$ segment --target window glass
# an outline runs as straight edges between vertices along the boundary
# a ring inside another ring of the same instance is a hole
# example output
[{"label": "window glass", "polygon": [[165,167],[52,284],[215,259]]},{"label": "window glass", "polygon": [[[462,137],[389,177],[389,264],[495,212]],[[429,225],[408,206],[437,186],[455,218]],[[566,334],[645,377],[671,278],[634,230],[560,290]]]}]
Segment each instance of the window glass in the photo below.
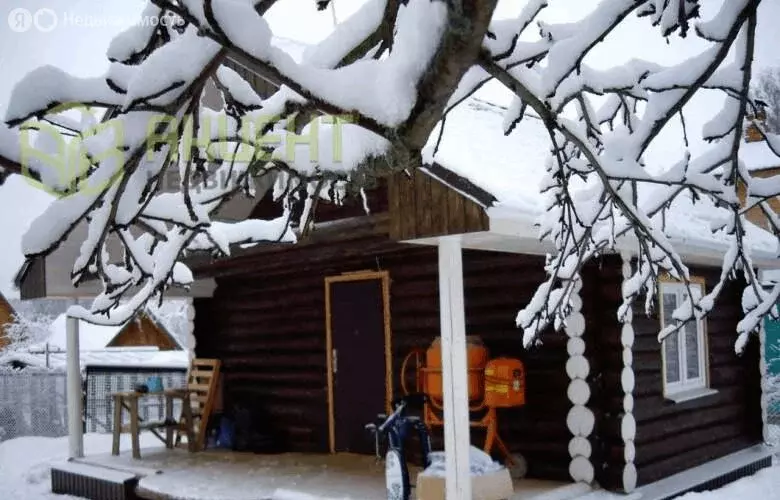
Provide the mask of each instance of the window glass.
[{"label": "window glass", "polygon": [[697,322],[693,321],[685,324],[685,350],[687,377],[690,379],[698,378],[700,376],[699,355],[699,343]]},{"label": "window glass", "polygon": [[674,333],[667,337],[664,342],[666,361],[666,379],[667,383],[680,382],[679,351],[679,333]]},{"label": "window glass", "polygon": [[[680,382],[679,349],[679,333],[675,332],[667,337],[664,341],[665,356],[666,362],[666,383]],[[673,323],[672,314],[677,306],[677,300],[676,293],[663,293],[663,327]]]},{"label": "window glass", "polygon": [[663,293],[663,326],[669,325],[673,323],[673,319],[672,315],[677,306],[677,298],[676,294],[672,291]]},{"label": "window glass", "polygon": [[[694,320],[687,323],[677,332],[668,336],[664,341],[664,363],[666,392],[678,392],[706,386],[706,367],[702,354],[706,355],[704,326],[703,321]],[[687,288],[683,285],[675,283],[663,283],[661,287],[662,314],[661,323],[662,328],[675,324],[673,317],[674,310],[687,299]],[[700,299],[704,291],[702,286],[692,283],[690,287],[695,299]]]}]

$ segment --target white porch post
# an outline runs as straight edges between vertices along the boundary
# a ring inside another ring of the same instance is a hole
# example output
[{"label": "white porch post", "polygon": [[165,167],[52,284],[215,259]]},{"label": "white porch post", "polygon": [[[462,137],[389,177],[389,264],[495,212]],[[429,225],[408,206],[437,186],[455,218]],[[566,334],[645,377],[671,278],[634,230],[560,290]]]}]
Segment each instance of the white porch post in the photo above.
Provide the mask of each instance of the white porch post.
[{"label": "white porch post", "polygon": [[79,344],[79,322],[78,318],[67,317],[66,328],[67,401],[69,439],[69,458],[80,458],[84,456],[83,445],[82,406],[82,395]]},{"label": "white porch post", "polygon": [[467,379],[467,365],[462,260],[462,251],[459,239],[439,239],[438,254],[442,362],[443,376],[444,415],[444,430],[446,461],[446,500],[471,500],[471,484],[469,458],[470,438]]}]

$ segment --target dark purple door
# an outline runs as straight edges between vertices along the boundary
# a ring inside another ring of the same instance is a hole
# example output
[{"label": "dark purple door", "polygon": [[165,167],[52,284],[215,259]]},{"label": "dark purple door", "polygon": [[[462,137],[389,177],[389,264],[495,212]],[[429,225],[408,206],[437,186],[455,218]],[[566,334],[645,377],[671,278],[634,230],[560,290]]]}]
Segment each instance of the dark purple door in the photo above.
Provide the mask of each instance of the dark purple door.
[{"label": "dark purple door", "polygon": [[333,389],[335,428],[335,447],[337,452],[374,453],[374,440],[365,429],[365,424],[372,422],[378,413],[385,413],[386,378],[385,344],[382,279],[367,279],[357,281],[335,282],[330,284],[331,328],[333,354]]}]

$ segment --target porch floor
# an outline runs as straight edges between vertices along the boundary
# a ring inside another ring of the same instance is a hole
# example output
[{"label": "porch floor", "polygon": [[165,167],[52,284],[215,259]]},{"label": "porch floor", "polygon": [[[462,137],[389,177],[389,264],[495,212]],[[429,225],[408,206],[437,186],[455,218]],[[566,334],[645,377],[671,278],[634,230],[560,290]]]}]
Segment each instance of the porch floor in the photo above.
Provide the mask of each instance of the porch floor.
[{"label": "porch floor", "polygon": [[[300,454],[262,455],[213,450],[192,454],[180,449],[149,448],[142,450],[142,459],[133,460],[128,450],[119,456],[95,455],[78,460],[82,463],[135,473],[141,477],[136,493],[142,498],[156,500],[385,500],[383,464],[377,464],[373,457],[347,454],[328,455]],[[570,500],[591,491],[587,486],[560,482],[525,479],[516,482],[514,500]],[[419,469],[414,469],[411,477],[413,484]]]}]

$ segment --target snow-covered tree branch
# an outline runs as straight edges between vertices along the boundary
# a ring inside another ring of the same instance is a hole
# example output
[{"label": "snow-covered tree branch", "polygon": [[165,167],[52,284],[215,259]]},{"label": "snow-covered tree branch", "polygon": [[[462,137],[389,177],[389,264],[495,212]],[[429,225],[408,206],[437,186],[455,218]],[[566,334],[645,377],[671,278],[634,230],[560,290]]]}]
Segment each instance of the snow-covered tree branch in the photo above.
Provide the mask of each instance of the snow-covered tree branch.
[{"label": "snow-covered tree branch", "polygon": [[[97,275],[105,287],[89,311],[79,307],[71,312],[91,322],[122,323],[151,298],[160,298],[168,286],[189,286],[193,276],[179,260],[186,252],[207,251],[226,256],[234,244],[296,240],[295,226],[306,229],[320,198],[339,203],[347,189],[360,189],[362,179],[439,162],[429,140],[447,127],[446,115],[491,79],[500,82],[515,95],[504,122],[506,135],[530,115],[541,118],[549,133],[547,177],[542,188],[549,202],[540,221],[540,236],[554,243],[556,251],[546,263],[547,279],[516,317],[529,346],[547,326],[560,327],[569,312],[569,299],[584,264],[628,241],[635,255],[632,276],[624,282],[622,315],[644,291],[650,309],[658,276],[664,273],[688,283],[689,271],[666,229],[666,215],[673,205],[689,199],[726,209],[729,215],[714,230],[726,234],[730,247],[723,257],[720,281],[702,298],[693,295],[673,313],[677,322],[660,333],[659,340],[689,321],[707,314],[727,281],[741,277],[747,283],[738,349],[780,298],[780,284],[768,289],[759,284],[751,256],[751,230],[744,214],[755,206],[765,211],[775,238],[780,234],[780,222],[768,202],[780,194],[780,176],[754,177],[740,159],[741,142],[755,104],[749,96],[759,0],[727,0],[715,15],[701,21],[699,0],[604,0],[580,20],[559,25],[537,20],[553,0],[528,0],[516,19],[495,19],[496,0],[369,0],[298,62],[272,43],[273,28],[264,17],[274,0],[152,0],[143,14],[149,17],[171,16],[178,22],[138,25],[116,36],[107,53],[111,66],[104,78],[80,79],[48,66],[32,72],[15,88],[0,134],[0,165],[5,171],[32,176],[60,197],[26,234],[23,244],[28,257],[51,253],[80,222],[90,229],[72,273],[75,284]],[[656,35],[705,46],[695,57],[671,66],[638,59],[607,69],[590,66],[587,58],[625,24],[638,18],[654,28]],[[230,224],[211,221],[214,214],[231,196],[262,194],[270,188],[284,208],[284,216],[268,221],[249,220]],[[671,126],[680,126],[686,142],[695,137],[709,145],[702,151],[687,150],[664,166],[647,161],[647,152]],[[685,108],[700,92],[722,93],[724,106],[701,130],[686,125]],[[260,96],[239,74],[223,64],[228,57],[279,88],[272,96]],[[177,169],[182,183],[175,192],[160,192],[159,185],[167,169]],[[780,137],[755,122],[769,148],[780,158]],[[202,98],[208,87],[216,88],[224,105],[216,111]],[[301,159],[299,145],[318,152],[317,160]],[[120,242],[124,255],[110,255],[110,241]],[[740,199],[737,186],[744,186],[748,196]],[[302,214],[292,208],[303,201]]]}]

